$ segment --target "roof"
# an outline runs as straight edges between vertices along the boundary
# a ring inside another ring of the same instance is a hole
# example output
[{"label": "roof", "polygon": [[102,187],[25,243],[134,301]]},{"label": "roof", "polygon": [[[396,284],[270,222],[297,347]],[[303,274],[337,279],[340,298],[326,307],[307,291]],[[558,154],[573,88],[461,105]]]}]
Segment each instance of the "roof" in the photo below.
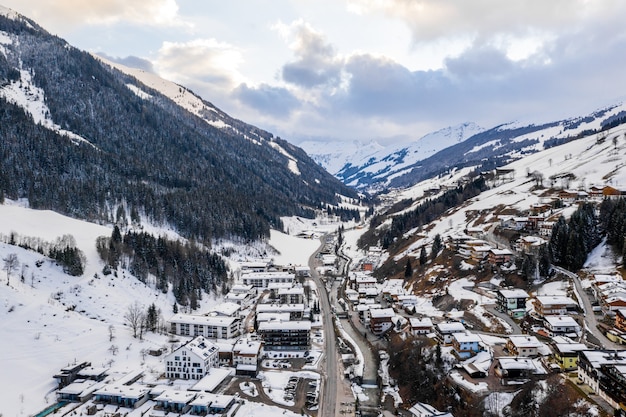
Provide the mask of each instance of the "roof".
[{"label": "roof", "polygon": [[518,348],[538,348],[542,346],[542,344],[535,336],[523,335],[512,335],[508,338],[514,346]]},{"label": "roof", "polygon": [[539,296],[536,296],[536,299],[543,305],[579,305],[573,299],[567,296],[557,295],[543,295]]},{"label": "roof", "polygon": [[267,322],[259,323],[258,330],[260,331],[283,330],[306,330],[310,331],[311,327],[311,321],[286,321],[288,322],[280,321],[271,321]]},{"label": "roof", "polygon": [[432,320],[428,317],[421,318],[410,317],[409,320],[411,327],[432,327],[433,325]]},{"label": "roof", "polygon": [[262,313],[270,313],[291,312],[303,312],[305,307],[304,308],[304,304],[258,304],[256,308],[257,314]]},{"label": "roof", "polygon": [[171,317],[169,321],[171,323],[189,323],[221,327],[230,326],[235,321],[240,320],[237,317],[223,316],[191,315],[187,314],[178,313]]},{"label": "roof", "polygon": [[196,397],[197,393],[184,390],[176,390],[170,389],[165,391],[155,398],[155,401],[162,401],[172,403],[187,404]]},{"label": "roof", "polygon": [[382,308],[378,309],[374,309],[370,310],[370,316],[372,319],[379,318],[391,318],[395,316],[395,311],[391,308]]},{"label": "roof", "polygon": [[466,330],[464,325],[462,323],[458,322],[443,322],[445,323],[440,323],[436,325],[436,327],[439,331],[441,333],[452,333],[463,332]]},{"label": "roof", "polygon": [[242,355],[257,355],[261,349],[262,344],[260,341],[256,341],[240,339],[233,347],[233,352]]},{"label": "roof", "polygon": [[529,294],[525,291],[521,289],[501,289],[497,291],[506,299],[513,298],[528,298]]},{"label": "roof", "polygon": [[578,327],[580,326],[573,317],[567,316],[548,316],[543,319],[553,327],[559,326]]},{"label": "roof", "polygon": [[241,306],[238,304],[231,302],[222,302],[211,309],[212,312],[215,312],[221,315],[229,316],[233,316],[235,314],[240,310],[241,310]]},{"label": "roof", "polygon": [[455,333],[451,336],[455,339],[460,343],[478,343],[482,340],[479,335],[466,331],[467,332],[463,332]]},{"label": "roof", "polygon": [[210,392],[214,390],[229,376],[234,374],[234,368],[223,368],[210,368],[209,372],[193,386],[189,390],[193,391],[197,391]]}]

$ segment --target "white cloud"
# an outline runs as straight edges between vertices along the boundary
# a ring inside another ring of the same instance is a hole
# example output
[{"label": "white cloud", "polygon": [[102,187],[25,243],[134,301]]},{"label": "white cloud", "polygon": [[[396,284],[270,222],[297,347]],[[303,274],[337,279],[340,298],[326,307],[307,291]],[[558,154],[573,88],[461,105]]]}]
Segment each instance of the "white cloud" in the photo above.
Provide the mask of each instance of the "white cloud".
[{"label": "white cloud", "polygon": [[47,29],[56,32],[66,31],[68,26],[77,26],[87,24],[110,25],[122,22],[151,26],[175,26],[186,25],[181,19],[178,13],[179,8],[176,0],[91,0],[87,1],[79,0],[58,0],[52,1],[30,0],[4,0],[3,4],[35,20]]}]

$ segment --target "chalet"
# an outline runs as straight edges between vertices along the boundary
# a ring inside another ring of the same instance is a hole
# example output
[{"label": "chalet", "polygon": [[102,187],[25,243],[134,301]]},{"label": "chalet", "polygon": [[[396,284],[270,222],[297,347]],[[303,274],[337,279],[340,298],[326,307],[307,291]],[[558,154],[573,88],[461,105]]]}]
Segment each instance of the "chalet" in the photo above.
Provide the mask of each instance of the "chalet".
[{"label": "chalet", "polygon": [[443,322],[435,325],[435,332],[440,342],[444,345],[452,345],[452,338],[454,333],[461,333],[466,331],[465,327],[462,323],[458,322]]},{"label": "chalet", "polygon": [[523,357],[534,357],[539,355],[539,351],[543,345],[535,336],[523,335],[512,335],[507,338],[506,347],[510,354],[514,356]]},{"label": "chalet", "polygon": [[525,378],[534,375],[542,375],[547,373],[546,371],[539,362],[530,358],[512,357],[500,357],[495,360],[494,371],[497,376],[503,379],[516,378]]},{"label": "chalet", "polygon": [[452,344],[453,350],[460,359],[466,359],[471,357],[483,349],[481,347],[481,343],[482,339],[476,334],[467,331],[460,333],[452,333]]},{"label": "chalet", "polygon": [[297,278],[307,278],[311,276],[311,271],[309,267],[307,266],[296,266],[295,269],[295,274]]},{"label": "chalet", "polygon": [[620,190],[610,186],[606,186],[603,188],[602,195],[603,193],[603,198],[615,199],[623,197],[626,193],[624,190]]},{"label": "chalet", "polygon": [[496,291],[496,308],[500,311],[512,315],[514,311],[522,310],[525,314],[526,305],[526,301],[529,296],[527,292],[521,289],[502,289]]},{"label": "chalet", "polygon": [[542,214],[544,214],[548,212],[552,209],[552,205],[551,204],[543,203],[538,203],[540,204],[535,204],[531,205],[530,210],[530,215],[533,216],[538,216]]},{"label": "chalet", "polygon": [[547,220],[539,223],[538,232],[541,237],[550,238],[552,234],[553,227],[555,223],[554,221],[547,221]]},{"label": "chalet", "polygon": [[563,203],[568,204],[572,204],[578,200],[578,193],[577,191],[569,190],[563,190],[558,193],[559,198]]},{"label": "chalet", "polygon": [[581,328],[574,318],[570,316],[545,316],[544,319],[544,323],[550,337],[559,336],[564,336],[579,337],[581,330]]},{"label": "chalet", "polygon": [[602,309],[609,315],[614,315],[617,310],[624,309],[626,308],[626,295],[613,295],[606,298],[601,301]]},{"label": "chalet", "polygon": [[603,188],[605,187],[592,186],[589,190],[589,194],[591,199],[598,201],[601,201],[603,198]]},{"label": "chalet", "polygon": [[[471,258],[474,251],[476,257],[479,252],[483,252],[483,249],[476,250],[473,248],[477,247],[481,248],[489,247],[485,241],[477,239],[473,239],[467,241],[459,246],[458,251],[459,255],[467,259]],[[485,254],[486,256],[486,251]]]},{"label": "chalet", "polygon": [[293,321],[283,322],[271,321],[258,324],[258,332],[262,339],[264,344],[265,351],[302,351],[310,349],[310,341],[311,321]]},{"label": "chalet", "polygon": [[237,337],[241,332],[241,318],[235,317],[212,315],[191,315],[178,313],[169,320],[171,333],[184,336],[203,336],[209,338],[216,338],[225,339]]},{"label": "chalet", "polygon": [[513,256],[513,254],[510,250],[506,249],[501,249],[491,248],[488,253],[488,260],[489,264],[494,265],[501,265],[505,263],[510,262]]},{"label": "chalet", "polygon": [[559,366],[561,370],[566,371],[577,369],[578,363],[579,352],[590,349],[585,344],[573,342],[571,339],[557,336],[553,338],[553,341],[552,345],[554,360]]},{"label": "chalet", "polygon": [[411,334],[416,335],[424,335],[432,332],[433,326],[432,320],[428,317],[421,318],[411,317],[409,320],[410,326],[410,330]]},{"label": "chalet", "polygon": [[209,373],[210,369],[218,366],[219,360],[219,350],[217,346],[203,337],[199,336],[174,351],[165,357],[166,371],[166,378],[171,379],[180,379],[199,380]]},{"label": "chalet", "polygon": [[626,403],[626,351],[588,350],[579,352],[578,369],[578,379],[588,386],[598,395],[616,409],[621,408],[621,404]]},{"label": "chalet", "polygon": [[491,246],[487,245],[482,245],[480,246],[472,246],[470,252],[470,259],[474,261],[475,262],[479,262],[483,260],[487,257],[489,253],[492,249]]},{"label": "chalet", "polygon": [[527,253],[537,253],[541,247],[547,244],[546,240],[538,236],[524,236],[516,241],[516,248],[518,252]]},{"label": "chalet", "polygon": [[266,289],[270,283],[293,283],[295,279],[295,273],[278,271],[270,271],[268,272],[255,272],[245,273],[241,275],[241,282],[245,285],[250,285],[256,288],[257,291]]},{"label": "chalet", "polygon": [[480,238],[484,236],[484,229],[481,227],[468,227],[465,231],[465,233],[469,236],[473,238]]},{"label": "chalet", "polygon": [[385,308],[383,309],[376,309],[370,310],[370,324],[369,322],[370,329],[375,335],[379,335],[384,333],[391,329],[394,324],[392,320],[395,315],[394,309],[390,308]]},{"label": "chalet", "polygon": [[618,309],[616,310],[615,321],[615,328],[619,330],[619,331],[626,332],[626,309]]},{"label": "chalet", "polygon": [[537,296],[533,303],[535,311],[540,317],[544,317],[554,315],[565,315],[569,312],[577,311],[579,305],[573,299],[567,296],[552,296],[545,295],[541,296]]}]

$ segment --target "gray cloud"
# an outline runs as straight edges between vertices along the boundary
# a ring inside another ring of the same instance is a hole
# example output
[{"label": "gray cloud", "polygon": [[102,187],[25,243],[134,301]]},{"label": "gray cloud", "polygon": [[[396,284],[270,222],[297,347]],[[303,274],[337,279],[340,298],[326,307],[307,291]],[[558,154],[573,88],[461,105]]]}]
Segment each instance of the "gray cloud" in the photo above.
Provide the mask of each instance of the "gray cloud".
[{"label": "gray cloud", "polygon": [[341,60],[337,58],[333,47],[322,36],[307,25],[303,23],[296,23],[295,31],[296,39],[293,50],[297,57],[295,61],[285,64],[282,68],[282,77],[284,81],[303,87],[308,88],[325,85],[333,85],[339,82],[341,70]]},{"label": "gray cloud", "polygon": [[244,104],[255,109],[261,113],[268,114],[279,118],[287,117],[297,108],[301,106],[296,97],[291,94],[287,89],[278,87],[273,87],[266,84],[263,84],[258,87],[250,87],[244,83],[236,88],[233,92],[233,96]]}]

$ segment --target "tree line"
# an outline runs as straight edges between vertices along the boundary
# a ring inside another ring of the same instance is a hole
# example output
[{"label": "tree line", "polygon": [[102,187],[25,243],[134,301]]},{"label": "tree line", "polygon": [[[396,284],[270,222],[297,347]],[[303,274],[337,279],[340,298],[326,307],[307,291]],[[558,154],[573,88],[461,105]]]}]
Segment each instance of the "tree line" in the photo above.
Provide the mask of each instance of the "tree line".
[{"label": "tree line", "polygon": [[120,266],[128,268],[131,273],[145,284],[150,276],[155,277],[155,284],[157,289],[166,294],[171,288],[178,304],[188,307],[193,310],[198,308],[198,301],[202,299],[202,293],[217,293],[224,290],[228,276],[228,267],[221,257],[198,244],[170,240],[162,236],[156,237],[146,232],[139,232],[129,231],[122,235],[119,228],[115,225],[111,237],[100,237],[97,242],[97,251],[106,264],[104,273],[109,274],[115,271]]}]

